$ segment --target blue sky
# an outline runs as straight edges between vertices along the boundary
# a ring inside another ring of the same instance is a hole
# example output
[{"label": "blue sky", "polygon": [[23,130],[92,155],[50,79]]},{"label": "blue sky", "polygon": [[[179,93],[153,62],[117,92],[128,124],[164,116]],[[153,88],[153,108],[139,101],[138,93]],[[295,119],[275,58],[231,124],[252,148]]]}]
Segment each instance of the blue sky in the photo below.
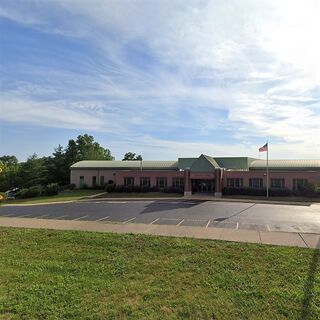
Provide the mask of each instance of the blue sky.
[{"label": "blue sky", "polygon": [[270,158],[320,158],[320,44],[318,39],[320,4],[317,0],[292,1],[234,0],[190,1],[144,0],[134,1],[74,0],[34,1],[2,0],[0,4],[1,51],[0,144],[1,154],[16,154],[21,161],[34,152],[40,155],[49,155],[58,144],[65,145],[69,139],[85,133],[92,134],[104,147],[108,147],[119,160],[126,151],[132,151],[143,155],[144,159],[174,159],[180,156],[195,156],[204,153],[214,156],[259,156],[257,150],[268,138],[270,145]]}]

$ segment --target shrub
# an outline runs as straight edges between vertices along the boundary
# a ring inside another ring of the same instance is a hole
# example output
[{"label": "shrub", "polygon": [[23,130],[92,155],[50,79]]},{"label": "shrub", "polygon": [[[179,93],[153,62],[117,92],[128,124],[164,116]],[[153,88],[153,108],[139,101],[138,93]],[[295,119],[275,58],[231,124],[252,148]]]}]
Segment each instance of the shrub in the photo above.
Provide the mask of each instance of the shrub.
[{"label": "shrub", "polygon": [[133,192],[140,193],[142,188],[139,186],[134,186],[133,188]]},{"label": "shrub", "polygon": [[77,187],[76,186],[75,184],[69,184],[67,187],[68,188],[66,189],[73,190]]},{"label": "shrub", "polygon": [[299,189],[294,191],[294,195],[298,196],[311,197],[316,197],[317,195],[316,188],[314,184],[310,183],[306,184],[308,185],[302,185],[297,188]]},{"label": "shrub", "polygon": [[171,187],[167,187],[163,189],[162,192],[167,193],[183,193],[183,190],[177,188]]},{"label": "shrub", "polygon": [[293,195],[292,191],[286,188],[282,189],[269,189],[269,195],[271,196],[282,197],[282,196],[286,197],[291,196]]},{"label": "shrub", "polygon": [[106,192],[110,193],[115,191],[115,184],[111,183],[107,183],[109,184],[106,184],[105,189]]},{"label": "shrub", "polygon": [[46,195],[50,196],[53,195],[57,195],[59,192],[59,187],[58,183],[50,183],[52,184],[48,184],[46,188]]},{"label": "shrub", "polygon": [[23,189],[16,194],[16,197],[19,198],[28,198],[35,197],[40,195],[39,187],[38,186],[34,186],[32,187]]},{"label": "shrub", "polygon": [[80,189],[88,189],[88,185],[84,183],[80,186]]},{"label": "shrub", "polygon": [[230,187],[226,188],[222,188],[224,189],[222,191],[223,195],[247,195],[248,193],[248,189],[246,188],[235,188]]}]

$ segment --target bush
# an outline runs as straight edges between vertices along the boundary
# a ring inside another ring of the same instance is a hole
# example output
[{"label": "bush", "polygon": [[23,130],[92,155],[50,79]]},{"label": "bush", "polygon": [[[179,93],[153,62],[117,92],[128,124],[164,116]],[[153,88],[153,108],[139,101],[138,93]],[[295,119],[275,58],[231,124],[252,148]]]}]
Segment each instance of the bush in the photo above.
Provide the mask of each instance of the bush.
[{"label": "bush", "polygon": [[183,190],[177,188],[171,187],[167,187],[163,189],[162,192],[167,193],[183,193]]},{"label": "bush", "polygon": [[50,183],[52,184],[48,184],[46,188],[46,195],[50,196],[53,195],[57,195],[59,192],[59,187],[58,183]]},{"label": "bush", "polygon": [[248,188],[235,188],[229,187],[227,188],[223,188],[222,192],[224,196],[225,195],[247,195],[248,193]]},{"label": "bush", "polygon": [[306,184],[308,185],[302,185],[298,187],[298,190],[295,190],[294,193],[295,196],[313,197],[317,197],[318,196],[315,185],[311,183]]},{"label": "bush", "polygon": [[285,188],[283,189],[269,189],[269,195],[271,196],[280,197],[284,196],[285,197],[292,196],[293,194],[293,192],[289,189]]},{"label": "bush", "polygon": [[88,189],[88,185],[84,183],[80,186],[80,189]]},{"label": "bush", "polygon": [[106,192],[110,193],[115,191],[115,184],[111,183],[107,183],[109,184],[106,184],[105,189]]},{"label": "bush", "polygon": [[36,197],[40,195],[39,187],[38,186],[34,186],[32,187],[23,189],[16,194],[16,197],[19,198],[27,198]]}]

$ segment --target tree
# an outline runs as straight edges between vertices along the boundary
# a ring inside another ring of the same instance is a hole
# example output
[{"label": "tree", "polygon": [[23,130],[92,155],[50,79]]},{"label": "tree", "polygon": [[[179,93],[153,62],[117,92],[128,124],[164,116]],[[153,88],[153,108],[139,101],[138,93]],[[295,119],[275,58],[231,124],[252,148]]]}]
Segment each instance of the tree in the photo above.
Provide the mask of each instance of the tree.
[{"label": "tree", "polygon": [[20,184],[20,185],[24,187],[28,187],[45,184],[47,181],[47,173],[46,162],[47,158],[43,157],[44,158],[38,158],[37,154],[34,153],[34,154],[29,157],[26,162],[22,163],[21,164],[19,172]]},{"label": "tree", "polygon": [[52,156],[47,158],[46,161],[46,165],[48,173],[47,179],[47,183],[57,183],[60,185],[65,185],[69,183],[69,169],[66,165],[67,160],[64,148],[59,144],[60,145],[56,148],[55,148],[53,153]]},{"label": "tree", "polygon": [[123,161],[128,160],[130,161],[143,160],[141,155],[136,155],[136,153],[128,152],[124,155],[124,156],[122,160]]},{"label": "tree", "polygon": [[13,187],[17,187],[19,184],[19,174],[20,166],[16,157],[14,156],[9,156],[5,155],[5,156],[0,157],[0,166],[1,170],[0,175],[0,191],[6,191],[13,188]]}]

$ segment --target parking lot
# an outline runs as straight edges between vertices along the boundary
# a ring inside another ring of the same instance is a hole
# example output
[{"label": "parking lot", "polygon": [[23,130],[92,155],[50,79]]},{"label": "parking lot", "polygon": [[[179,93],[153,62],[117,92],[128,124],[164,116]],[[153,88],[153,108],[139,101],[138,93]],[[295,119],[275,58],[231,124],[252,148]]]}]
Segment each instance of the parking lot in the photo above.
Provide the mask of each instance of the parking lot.
[{"label": "parking lot", "polygon": [[79,220],[96,221],[100,223],[132,223],[155,224],[183,226],[196,226],[205,228],[216,227],[220,228],[243,229],[266,231],[278,231],[316,233],[320,232],[320,205],[304,206],[225,202],[180,200],[165,200],[153,201],[102,201],[78,202],[42,205],[22,206],[6,206],[0,207],[0,216],[68,220]]}]

